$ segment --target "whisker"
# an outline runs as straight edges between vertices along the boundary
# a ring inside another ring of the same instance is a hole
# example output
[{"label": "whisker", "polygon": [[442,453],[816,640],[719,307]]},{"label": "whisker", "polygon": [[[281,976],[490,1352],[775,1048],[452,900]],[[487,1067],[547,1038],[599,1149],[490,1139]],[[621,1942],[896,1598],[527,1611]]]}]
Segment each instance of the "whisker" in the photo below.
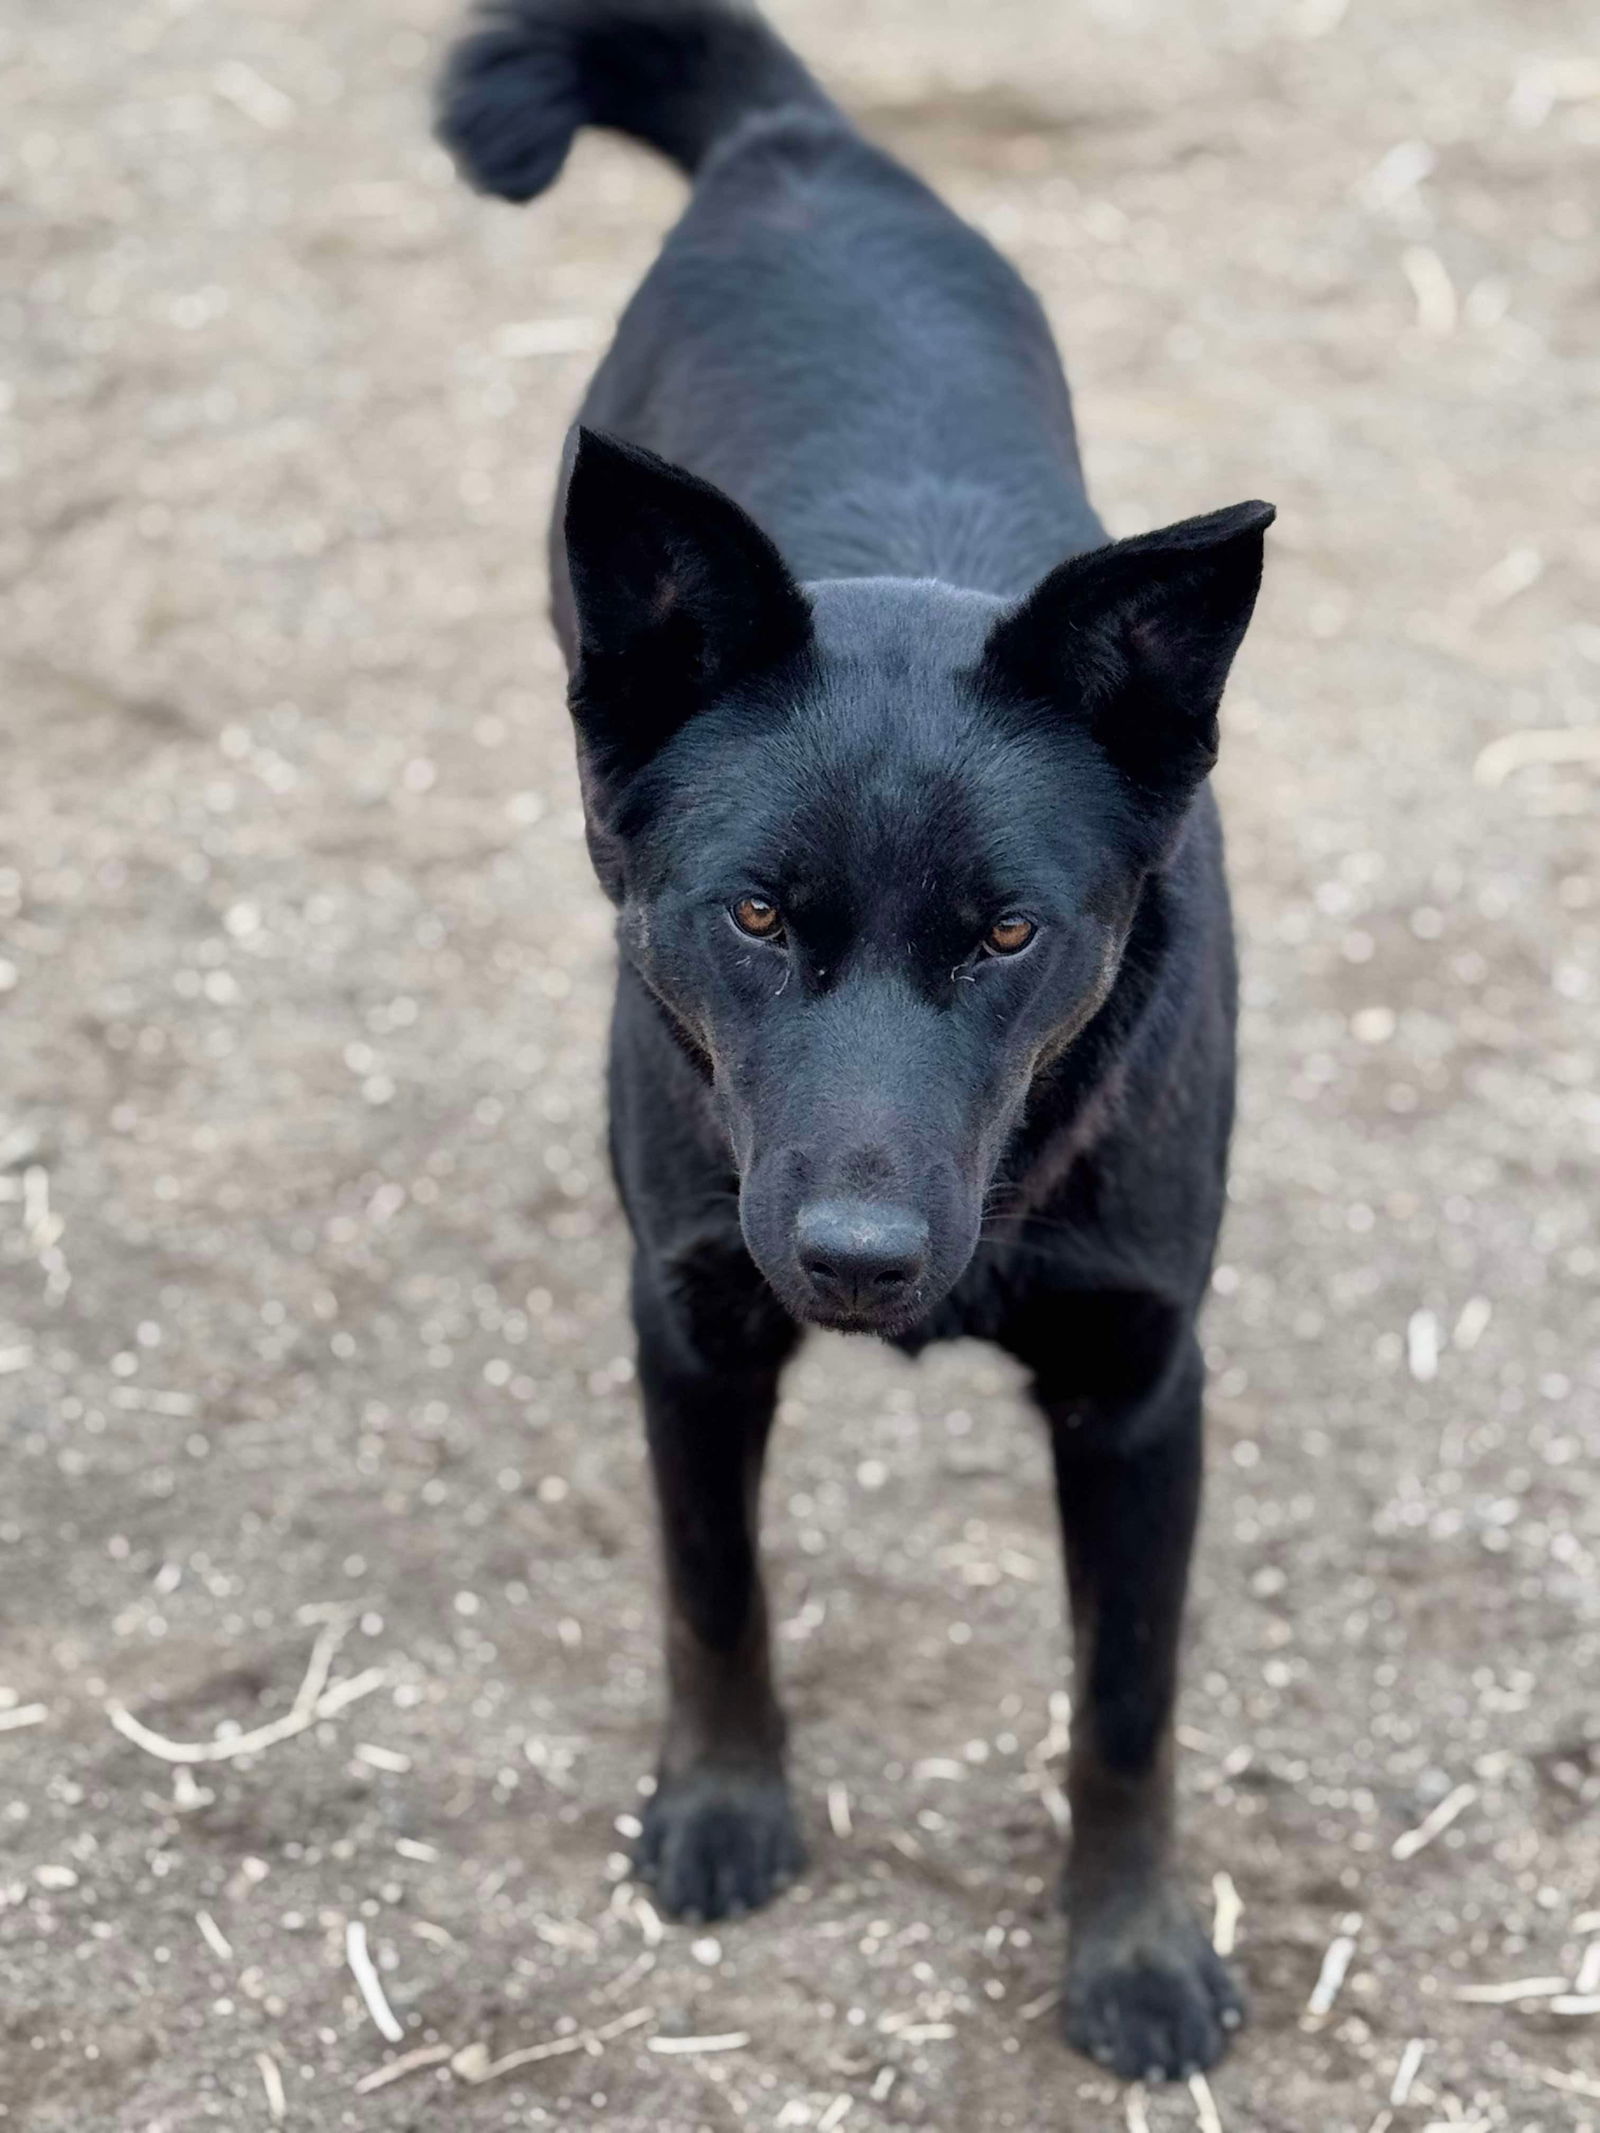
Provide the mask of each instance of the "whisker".
[{"label": "whisker", "polygon": [[976,1249],[1000,1252],[1036,1260],[1047,1265],[1056,1264],[1057,1254],[1044,1243],[1031,1243],[1018,1235],[1000,1236],[980,1232]]},{"label": "whisker", "polygon": [[1008,1212],[1003,1210],[992,1214],[986,1213],[982,1218],[982,1228],[988,1229],[992,1224],[1013,1223],[1020,1228],[1036,1228],[1052,1234],[1079,1234],[1080,1225],[1060,1219],[1025,1211]]}]

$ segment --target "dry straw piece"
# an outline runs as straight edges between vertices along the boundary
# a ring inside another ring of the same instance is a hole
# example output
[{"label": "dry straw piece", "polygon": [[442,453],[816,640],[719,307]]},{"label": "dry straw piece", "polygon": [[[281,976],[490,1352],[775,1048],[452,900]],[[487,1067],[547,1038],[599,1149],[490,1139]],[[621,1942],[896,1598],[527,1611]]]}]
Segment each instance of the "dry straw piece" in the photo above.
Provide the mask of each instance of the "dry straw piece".
[{"label": "dry straw piece", "polygon": [[663,2055],[682,2055],[719,2053],[743,2049],[752,2041],[748,2032],[736,2031],[718,2034],[697,2036],[655,2036],[647,2040],[647,2048]]},{"label": "dry straw piece", "polygon": [[1478,1798],[1477,1788],[1468,1782],[1457,1786],[1443,1798],[1417,1826],[1397,1839],[1391,1849],[1391,1856],[1398,1861],[1405,1861],[1421,1852],[1458,1819]]},{"label": "dry straw piece", "polygon": [[350,1920],[346,1928],[346,1953],[348,1965],[369,2014],[386,2042],[397,2043],[404,2039],[404,2027],[391,2008],[369,1949],[365,1925],[359,1920]]},{"label": "dry straw piece", "polygon": [[372,1668],[338,1683],[330,1683],[332,1661],[350,1626],[347,1619],[326,1624],[315,1639],[303,1679],[289,1711],[279,1718],[245,1732],[203,1742],[178,1742],[144,1725],[116,1699],[105,1703],[106,1715],[116,1731],[149,1754],[170,1764],[189,1765],[228,1761],[267,1749],[302,1733],[380,1687],[388,1677],[382,1668]]},{"label": "dry straw piece", "polygon": [[1454,1996],[1460,2003],[1490,2006],[1503,2006],[1550,1999],[1567,1992],[1568,1980],[1563,1977],[1535,1977],[1515,1980],[1468,1985],[1458,1988]]},{"label": "dry straw piece", "polygon": [[593,2028],[584,2028],[492,2059],[482,2041],[468,2045],[450,2056],[451,2072],[470,2085],[478,2086],[500,2078],[523,2067],[578,2051],[587,2051],[597,2056],[607,2042],[655,2018],[653,2008],[643,2007]]},{"label": "dry straw piece", "polygon": [[1350,1914],[1342,1922],[1340,1932],[1329,1944],[1302,2020],[1303,2026],[1316,2026],[1329,2014],[1345,1979],[1354,1956],[1362,1923],[1361,1914]]},{"label": "dry straw piece", "polygon": [[1213,2093],[1203,2073],[1195,2073],[1189,2079],[1188,2086],[1195,2105],[1196,2121],[1200,2133],[1223,2133],[1223,2125]]},{"label": "dry straw piece", "polygon": [[1231,1877],[1225,1872],[1218,1872],[1212,1879],[1215,1905],[1212,1938],[1214,1950],[1219,1957],[1225,1958],[1235,1953],[1239,1925],[1243,1909],[1242,1901]]},{"label": "dry straw piece", "polygon": [[265,2092],[270,2120],[275,2125],[286,2123],[288,2112],[287,2098],[280,2070],[275,2060],[265,2051],[256,2053],[255,2060]]},{"label": "dry straw piece", "polygon": [[444,2063],[452,2057],[455,2048],[448,2044],[421,2047],[361,2077],[354,2085],[358,2094],[373,2093],[416,2072]]}]

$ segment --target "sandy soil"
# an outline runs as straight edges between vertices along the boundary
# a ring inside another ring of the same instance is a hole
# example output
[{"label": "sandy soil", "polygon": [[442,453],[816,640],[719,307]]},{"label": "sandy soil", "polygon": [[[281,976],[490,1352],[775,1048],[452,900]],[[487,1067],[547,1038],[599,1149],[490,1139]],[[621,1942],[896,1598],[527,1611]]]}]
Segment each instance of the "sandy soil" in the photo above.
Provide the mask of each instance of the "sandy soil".
[{"label": "sandy soil", "polygon": [[[0,1401],[0,2122],[31,2133],[346,2128],[1116,2128],[1141,2110],[1056,2043],[1052,1712],[1065,1650],[1042,1449],[1003,1366],[976,1349],[923,1362],[818,1340],[793,1376],[771,1494],[773,1569],[814,1871],[777,1911],[711,1936],[657,1928],[621,1862],[655,1716],[652,1555],[620,1298],[625,1242],[603,1169],[597,1070],[611,947],[583,856],[540,558],[550,469],[588,365],[680,197],[672,175],[620,144],[586,141],[557,194],[523,216],[458,193],[424,131],[437,0],[81,0],[11,13],[4,37],[7,400],[0,818]],[[1255,2025],[1206,2098],[1149,2098],[1150,2127],[1369,2133],[1413,2039],[1427,2043],[1396,2129],[1600,2126],[1600,1982],[1600,1631],[1595,1194],[1600,649],[1595,248],[1600,82],[1585,8],[1466,0],[1135,0],[790,0],[778,13],[850,103],[1010,250],[1044,293],[1068,352],[1097,496],[1122,532],[1257,492],[1281,504],[1267,595],[1231,697],[1223,772],[1249,978],[1236,1200],[1212,1313],[1214,1472],[1184,1716],[1193,1877],[1232,1876]],[[248,1757],[180,1771],[114,1729],[109,1704],[182,1741],[283,1718],[330,1622],[333,1679],[364,1693]],[[362,1927],[405,2043],[386,2047],[347,1966],[350,1925]],[[1327,1949],[1355,1940],[1330,2013],[1306,2016]],[[596,2039],[473,2084],[488,2059],[587,2032]],[[1547,1980],[1515,2005],[1464,2003],[1463,1987]],[[1394,1845],[1445,1801],[1455,1819],[1422,1849]],[[363,2091],[393,2057],[428,2046],[437,2062]],[[673,2037],[734,2035],[724,2052],[658,2050]]]}]

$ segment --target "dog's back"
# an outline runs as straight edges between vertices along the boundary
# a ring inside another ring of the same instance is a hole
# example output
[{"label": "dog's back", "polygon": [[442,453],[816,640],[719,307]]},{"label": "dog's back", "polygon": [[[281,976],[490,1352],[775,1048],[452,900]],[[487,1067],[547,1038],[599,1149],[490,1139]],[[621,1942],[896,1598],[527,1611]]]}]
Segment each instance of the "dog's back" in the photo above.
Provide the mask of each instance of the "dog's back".
[{"label": "dog's back", "polygon": [[868,144],[758,16],[697,0],[513,0],[457,48],[442,88],[441,135],[475,185],[514,200],[528,199],[553,181],[580,124],[613,128],[650,143],[694,177],[693,199],[628,310],[582,410],[585,422],[626,436],[717,483],[757,517],[803,580],[883,574],[931,579],[1016,594],[1067,554],[1105,538],[1083,494],[1066,383],[1038,302],[1006,260],[891,157]]}]

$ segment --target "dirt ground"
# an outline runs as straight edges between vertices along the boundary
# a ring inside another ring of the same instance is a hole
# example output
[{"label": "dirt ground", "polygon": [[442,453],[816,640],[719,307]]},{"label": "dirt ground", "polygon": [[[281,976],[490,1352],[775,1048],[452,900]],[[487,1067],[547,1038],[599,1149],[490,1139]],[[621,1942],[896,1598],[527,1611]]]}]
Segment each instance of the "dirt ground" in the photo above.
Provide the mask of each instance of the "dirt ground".
[{"label": "dirt ground", "polygon": [[[776,11],[846,100],[1012,253],[1045,296],[1068,354],[1096,496],[1118,532],[1258,493],[1280,503],[1265,600],[1230,697],[1223,770],[1248,976],[1235,1203],[1211,1312],[1213,1473],[1184,1711],[1190,1862],[1200,1898],[1231,1875],[1254,2026],[1206,2093],[1127,2098],[1056,2042],[1055,1778],[1065,1649],[1043,1450],[1006,1367],[976,1348],[906,1364],[876,1347],[815,1340],[792,1377],[770,1495],[774,1590],[814,1869],[776,1911],[714,1934],[658,1927],[622,1859],[656,1712],[653,1564],[597,1081],[611,942],[582,851],[557,663],[543,618],[542,529],[557,444],[597,349],[678,203],[672,174],[620,143],[586,140],[556,194],[524,214],[469,199],[426,140],[425,94],[443,0],[72,0],[5,23],[4,721],[0,723],[0,1474],[0,2124],[33,2133],[482,2128],[1201,2128],[1253,2133],[1600,2127],[1600,1353],[1594,1220],[1600,955],[1596,44],[1586,8],[1474,0],[790,0]],[[116,1729],[110,1709],[186,1742],[290,1719],[249,1757],[179,1768]],[[386,2046],[349,1967],[367,1948],[405,2041]],[[565,2046],[475,2082],[503,2054]]]}]

